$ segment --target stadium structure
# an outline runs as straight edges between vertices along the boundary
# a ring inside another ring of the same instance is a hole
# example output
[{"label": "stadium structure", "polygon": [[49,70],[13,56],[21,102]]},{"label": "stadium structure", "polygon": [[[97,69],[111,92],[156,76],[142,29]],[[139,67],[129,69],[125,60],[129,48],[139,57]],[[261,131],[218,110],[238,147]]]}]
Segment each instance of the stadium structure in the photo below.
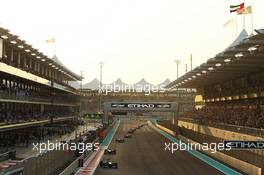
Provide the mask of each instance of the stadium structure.
[{"label": "stadium structure", "polygon": [[[210,175],[214,174],[239,175],[243,174],[262,175],[264,167],[264,142],[264,84],[263,80],[264,30],[255,30],[256,34],[249,36],[244,29],[236,40],[226,49],[204,63],[171,82],[167,80],[155,86],[164,86],[156,91],[147,89],[136,91],[129,88],[124,91],[118,91],[114,88],[99,89],[100,82],[96,79],[84,85],[79,85],[83,77],[76,74],[62,64],[56,56],[50,58],[37,50],[6,29],[0,27],[0,105],[1,114],[0,119],[0,175],[78,175],[101,174],[130,175],[197,174]],[[132,87],[154,86],[142,79]],[[70,148],[63,145],[74,145],[93,144],[87,150],[82,147]],[[233,146],[231,150],[218,148],[217,145],[229,143]],[[112,85],[129,85],[118,78]],[[40,151],[35,149],[41,142],[44,147]],[[53,143],[62,143],[51,148],[45,146]],[[210,145],[210,149],[201,149],[206,145]],[[181,145],[185,146],[183,150],[176,149]]]},{"label": "stadium structure", "polygon": [[[0,109],[1,113],[0,122],[0,141],[1,139],[0,150],[1,155],[0,158],[0,174],[10,174],[9,171],[13,174],[40,174],[41,171],[46,174],[58,172],[69,162],[73,160],[74,154],[65,155],[65,159],[60,162],[57,162],[62,153],[57,153],[53,154],[53,160],[48,161],[47,157],[52,153],[41,154],[36,156],[32,151],[30,143],[43,141],[49,137],[61,136],[74,130],[79,122],[78,115],[80,108],[80,101],[78,91],[70,86],[69,82],[74,81],[80,81],[82,77],[72,72],[61,63],[56,56],[50,58],[28,44],[23,40],[6,29],[0,27]],[[34,166],[40,161],[44,161],[47,165],[48,162],[52,167],[48,168],[42,164],[39,165],[38,171],[34,170]]]}]

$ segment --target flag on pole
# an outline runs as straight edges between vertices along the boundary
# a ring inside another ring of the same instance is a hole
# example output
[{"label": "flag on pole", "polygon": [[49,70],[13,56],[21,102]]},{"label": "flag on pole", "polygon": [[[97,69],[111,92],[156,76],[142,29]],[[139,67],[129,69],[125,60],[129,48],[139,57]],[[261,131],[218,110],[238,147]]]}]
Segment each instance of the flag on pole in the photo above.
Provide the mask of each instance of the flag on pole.
[{"label": "flag on pole", "polygon": [[244,14],[252,14],[252,6],[248,6],[248,7],[241,9],[237,10],[237,14],[239,15]]},{"label": "flag on pole", "polygon": [[236,19],[232,19],[228,21],[224,24],[224,27],[233,26],[237,25],[237,20]]},{"label": "flag on pole", "polygon": [[56,42],[54,37],[51,37],[47,39],[46,42],[47,43],[55,43]]},{"label": "flag on pole", "polygon": [[244,3],[242,3],[238,5],[231,5],[230,8],[230,13],[237,12],[239,10],[245,9],[244,8]]}]

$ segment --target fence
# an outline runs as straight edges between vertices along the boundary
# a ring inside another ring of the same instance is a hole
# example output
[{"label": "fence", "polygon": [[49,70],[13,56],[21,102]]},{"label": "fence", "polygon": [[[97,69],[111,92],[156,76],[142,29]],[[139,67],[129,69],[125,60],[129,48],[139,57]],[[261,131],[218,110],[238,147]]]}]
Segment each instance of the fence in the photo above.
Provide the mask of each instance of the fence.
[{"label": "fence", "polygon": [[208,121],[204,121],[190,118],[180,118],[179,120],[185,121],[187,122],[196,123],[202,125],[210,126],[213,127],[230,131],[242,133],[246,134],[260,137],[264,137],[264,129],[253,128],[242,126],[232,125],[221,123],[217,123]]},{"label": "fence", "polygon": [[[48,151],[25,159],[20,161],[16,161],[16,165],[3,169],[0,169],[0,175],[4,175],[9,174],[12,175],[12,173],[10,174],[10,172],[20,169],[23,169],[23,174],[28,175],[58,175],[74,161],[78,155],[75,152],[79,150],[72,150],[58,149],[56,150]],[[84,142],[85,143],[95,141],[96,137],[96,134],[89,134],[89,132],[88,131],[87,136],[88,136]],[[90,154],[87,152],[83,155],[85,159]],[[75,139],[74,143],[78,143],[77,139],[76,141]],[[72,142],[68,142],[70,146]],[[9,162],[13,162],[15,161],[11,161]]]}]

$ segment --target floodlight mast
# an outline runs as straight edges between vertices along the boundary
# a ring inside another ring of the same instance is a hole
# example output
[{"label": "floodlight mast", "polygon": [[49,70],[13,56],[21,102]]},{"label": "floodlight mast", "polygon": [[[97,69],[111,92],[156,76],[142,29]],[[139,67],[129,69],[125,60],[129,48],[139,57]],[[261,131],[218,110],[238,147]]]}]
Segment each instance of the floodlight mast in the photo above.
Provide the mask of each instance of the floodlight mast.
[{"label": "floodlight mast", "polygon": [[102,100],[102,95],[101,97],[102,91],[102,71],[104,63],[105,62],[100,61],[99,63],[100,69],[100,77],[99,88],[99,92],[98,90],[99,94],[99,111],[101,114],[102,110],[101,112]]},{"label": "floodlight mast", "polygon": [[177,66],[177,80],[179,76],[179,66],[181,62],[179,59],[176,59],[175,62]]}]

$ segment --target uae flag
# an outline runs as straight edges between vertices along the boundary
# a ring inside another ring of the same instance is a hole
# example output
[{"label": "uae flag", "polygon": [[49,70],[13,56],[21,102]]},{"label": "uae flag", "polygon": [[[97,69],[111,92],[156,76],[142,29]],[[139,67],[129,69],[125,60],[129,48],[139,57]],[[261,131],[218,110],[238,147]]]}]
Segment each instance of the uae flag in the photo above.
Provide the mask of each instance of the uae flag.
[{"label": "uae flag", "polygon": [[230,8],[230,13],[239,11],[243,11],[244,9],[244,3],[242,3],[238,5],[231,5]]},{"label": "uae flag", "polygon": [[248,6],[248,7],[241,9],[237,10],[237,14],[239,15],[244,14],[252,14],[252,6]]}]

